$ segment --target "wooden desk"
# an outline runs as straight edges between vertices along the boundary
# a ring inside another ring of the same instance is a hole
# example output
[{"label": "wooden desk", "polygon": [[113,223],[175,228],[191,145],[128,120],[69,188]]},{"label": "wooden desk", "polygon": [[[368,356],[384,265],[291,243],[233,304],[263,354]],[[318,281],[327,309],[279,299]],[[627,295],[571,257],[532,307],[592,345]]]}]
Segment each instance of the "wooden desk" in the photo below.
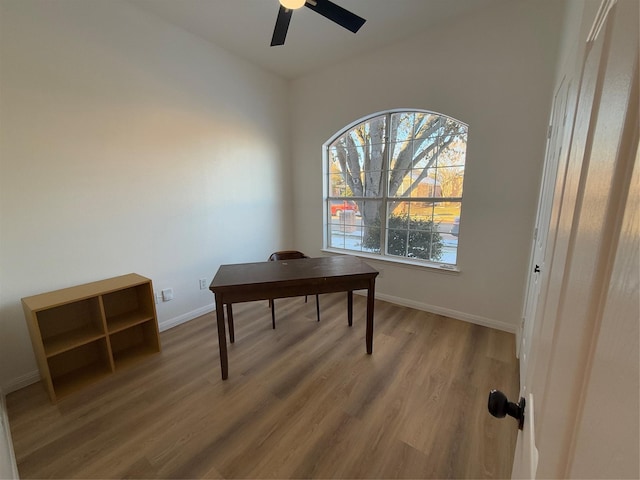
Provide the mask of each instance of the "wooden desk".
[{"label": "wooden desk", "polygon": [[375,279],[379,272],[368,265],[358,258],[347,256],[333,256],[279,261],[226,265],[221,265],[209,287],[215,296],[216,311],[222,380],[228,379],[228,359],[223,305],[227,306],[230,341],[234,343],[234,333],[232,307],[233,303],[346,291],[348,302],[348,325],[352,326],[353,310],[353,290],[367,289],[366,338],[365,337],[367,354],[372,354]]}]

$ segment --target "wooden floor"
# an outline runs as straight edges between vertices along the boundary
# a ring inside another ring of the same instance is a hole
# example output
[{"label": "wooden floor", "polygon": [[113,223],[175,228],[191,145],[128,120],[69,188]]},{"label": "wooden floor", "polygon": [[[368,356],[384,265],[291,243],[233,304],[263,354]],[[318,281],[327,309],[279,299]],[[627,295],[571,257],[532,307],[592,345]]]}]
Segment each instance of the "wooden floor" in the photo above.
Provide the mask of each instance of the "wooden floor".
[{"label": "wooden floor", "polygon": [[229,348],[230,379],[221,381],[214,314],[209,314],[160,334],[164,352],[52,405],[39,382],[6,397],[20,478],[509,478],[517,430],[515,419],[495,419],[486,412],[489,389],[502,389],[511,400],[518,394],[518,368],[514,353],[514,336],[505,333],[376,300],[374,352],[366,355],[364,318],[366,299],[354,296],[354,327],[347,327],[345,294],[321,295],[321,323],[315,321],[315,302],[298,298],[277,300],[277,330],[272,330],[267,301],[234,305],[236,343]]}]

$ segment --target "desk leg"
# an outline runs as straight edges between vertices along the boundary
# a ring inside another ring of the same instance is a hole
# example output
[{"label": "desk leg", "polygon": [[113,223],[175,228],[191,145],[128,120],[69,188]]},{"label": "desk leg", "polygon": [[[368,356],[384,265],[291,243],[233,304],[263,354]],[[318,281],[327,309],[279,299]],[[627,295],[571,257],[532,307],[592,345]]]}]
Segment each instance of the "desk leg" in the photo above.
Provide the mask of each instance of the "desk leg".
[{"label": "desk leg", "polygon": [[366,333],[366,348],[368,354],[372,354],[373,346],[374,311],[375,283],[375,279],[370,280],[367,294]]},{"label": "desk leg", "polygon": [[221,371],[223,380],[228,379],[228,361],[227,350],[226,335],[224,319],[224,305],[221,297],[219,294],[215,294],[217,324]]},{"label": "desk leg", "polygon": [[353,321],[353,292],[354,291],[350,290],[347,292],[348,310],[348,324],[351,328]]},{"label": "desk leg", "polygon": [[233,320],[232,303],[231,305],[230,303],[226,305],[227,315],[227,324],[228,322],[229,333],[230,343],[234,343],[235,339],[234,330],[234,324]]}]

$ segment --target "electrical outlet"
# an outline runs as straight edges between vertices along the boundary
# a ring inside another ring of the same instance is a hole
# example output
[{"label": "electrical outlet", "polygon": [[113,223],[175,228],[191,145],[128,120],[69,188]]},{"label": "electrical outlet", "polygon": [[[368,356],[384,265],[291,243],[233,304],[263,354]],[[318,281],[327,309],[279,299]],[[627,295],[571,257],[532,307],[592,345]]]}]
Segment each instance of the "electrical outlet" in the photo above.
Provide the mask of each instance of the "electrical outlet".
[{"label": "electrical outlet", "polygon": [[164,302],[169,301],[173,299],[174,298],[173,294],[173,290],[172,288],[162,289],[162,298]]},{"label": "electrical outlet", "polygon": [[203,290],[207,288],[207,284],[206,286],[207,281],[206,278],[201,278],[199,281],[200,290]]}]

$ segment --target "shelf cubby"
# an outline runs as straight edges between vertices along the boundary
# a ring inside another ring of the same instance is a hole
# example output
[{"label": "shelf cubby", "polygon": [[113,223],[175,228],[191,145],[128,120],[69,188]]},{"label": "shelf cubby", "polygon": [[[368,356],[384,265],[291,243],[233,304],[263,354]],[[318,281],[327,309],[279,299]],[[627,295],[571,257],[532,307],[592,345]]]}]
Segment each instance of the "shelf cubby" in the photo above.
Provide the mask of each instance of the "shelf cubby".
[{"label": "shelf cubby", "polygon": [[155,318],[155,309],[152,292],[149,284],[142,284],[103,295],[103,300],[107,326],[109,333],[114,333],[124,329]]},{"label": "shelf cubby", "polygon": [[116,370],[121,369],[129,365],[138,358],[153,354],[159,351],[160,347],[153,322],[147,321],[113,334],[109,336]]},{"label": "shelf cubby", "polygon": [[44,347],[47,356],[55,355],[64,351],[84,344],[105,335],[104,327],[98,298],[94,297],[36,312],[38,326]]},{"label": "shelf cubby", "polygon": [[70,393],[96,381],[112,373],[112,369],[106,339],[102,338],[48,358],[49,368],[53,385],[58,396]]},{"label": "shelf cubby", "polygon": [[113,373],[119,369],[160,351],[159,333],[151,280],[136,274],[130,274],[23,298],[22,303],[41,377],[53,403],[59,398]]}]

